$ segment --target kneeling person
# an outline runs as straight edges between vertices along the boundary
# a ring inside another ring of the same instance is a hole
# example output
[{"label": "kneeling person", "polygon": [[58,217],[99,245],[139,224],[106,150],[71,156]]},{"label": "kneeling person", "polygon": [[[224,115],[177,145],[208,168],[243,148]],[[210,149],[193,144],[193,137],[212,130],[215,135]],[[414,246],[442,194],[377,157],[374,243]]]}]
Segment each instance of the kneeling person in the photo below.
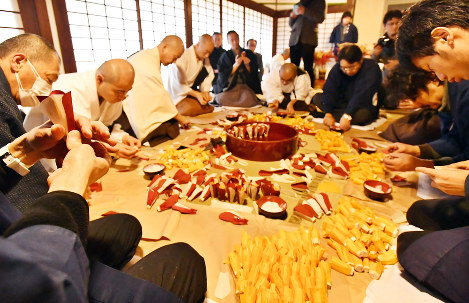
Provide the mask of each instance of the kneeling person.
[{"label": "kneeling person", "polygon": [[362,52],[358,46],[354,45],[347,45],[339,53],[338,62],[331,70],[325,84],[323,89],[324,93],[314,98],[314,104],[326,113],[324,120],[324,124],[330,127],[338,120],[340,121],[340,127],[345,131],[351,128],[351,124],[361,125],[365,125],[370,123],[378,118],[379,111],[378,92],[380,88],[382,80],[382,73],[377,63],[370,59],[364,59]]},{"label": "kneeling person", "polygon": [[208,59],[214,48],[214,44],[210,35],[205,34],[201,36],[199,42],[185,50],[182,56],[175,63],[169,66],[168,81],[168,91],[179,113],[185,116],[195,116],[213,111],[213,106],[206,104],[212,99],[209,93],[214,77],[214,73],[212,68]]},{"label": "kneeling person", "polygon": [[284,63],[279,71],[272,71],[266,80],[262,82],[262,88],[265,93],[269,107],[271,107],[275,110],[279,108],[286,109],[289,115],[293,115],[295,110],[306,111],[310,111],[310,106],[304,100],[310,101],[308,98],[311,86],[311,81],[309,75],[303,70],[299,68],[293,63]]}]

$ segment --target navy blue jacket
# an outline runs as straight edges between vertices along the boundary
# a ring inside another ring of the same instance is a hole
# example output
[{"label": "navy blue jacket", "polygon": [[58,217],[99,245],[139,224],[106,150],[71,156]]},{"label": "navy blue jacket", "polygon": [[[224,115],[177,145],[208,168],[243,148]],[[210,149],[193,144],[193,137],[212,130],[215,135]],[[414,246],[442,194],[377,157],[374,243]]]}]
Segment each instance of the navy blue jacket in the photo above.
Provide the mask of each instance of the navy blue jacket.
[{"label": "navy blue jacket", "polygon": [[344,27],[344,26],[341,21],[335,28],[334,28],[331,34],[329,42],[334,44],[334,54],[338,55],[338,44],[346,42],[353,43],[357,43],[358,39],[358,31],[355,25],[351,23],[348,32],[342,38],[342,34]]},{"label": "navy blue jacket", "polygon": [[[48,193],[48,187],[47,180],[48,174],[42,165],[38,162],[30,168],[30,172],[22,178],[17,173],[5,172],[0,172],[0,188],[17,209],[21,211],[28,209],[30,205],[34,202],[36,198]],[[11,94],[11,89],[7,80],[1,68],[0,69],[0,148],[11,142],[25,133],[23,125],[23,119],[16,103],[16,101]],[[8,184],[8,189],[6,192],[4,189]],[[9,185],[15,184],[14,187]]]},{"label": "navy blue jacket", "polygon": [[340,64],[336,63],[330,72],[324,86],[322,100],[324,107],[326,113],[333,113],[334,109],[345,108],[345,113],[353,116],[356,111],[361,108],[367,108],[372,111],[376,111],[377,107],[373,105],[373,98],[378,91],[382,81],[382,74],[378,65],[374,60],[368,59],[363,59],[363,63],[357,74],[353,76],[347,76],[340,68]]},{"label": "navy blue jacket", "polygon": [[448,83],[448,95],[450,107],[450,115],[445,115],[444,119],[440,114],[441,128],[442,135],[440,139],[431,142],[420,146],[421,154],[422,158],[443,158],[434,160],[435,165],[444,165],[462,161],[469,160],[469,81],[465,80],[457,83]]},{"label": "navy blue jacket", "polygon": [[[183,302],[173,294],[154,284],[134,277],[95,261],[90,262],[84,250],[89,219],[87,201],[79,195],[69,192],[53,192],[40,197],[23,216],[19,213],[2,192],[0,192],[0,236],[0,268],[0,302],[18,303],[27,302],[55,303],[84,302]],[[14,183],[8,185],[2,184],[2,189],[8,190]],[[0,172],[11,170],[0,164]]]}]

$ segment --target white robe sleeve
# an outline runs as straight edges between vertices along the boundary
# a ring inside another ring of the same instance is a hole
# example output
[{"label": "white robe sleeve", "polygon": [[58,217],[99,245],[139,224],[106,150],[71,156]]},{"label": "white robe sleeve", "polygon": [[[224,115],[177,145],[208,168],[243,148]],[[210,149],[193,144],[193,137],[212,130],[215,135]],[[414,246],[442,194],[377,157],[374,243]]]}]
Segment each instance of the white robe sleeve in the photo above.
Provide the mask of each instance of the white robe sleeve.
[{"label": "white robe sleeve", "polygon": [[213,79],[214,81],[215,75],[213,69],[210,64],[210,62],[208,58],[207,58],[204,63],[204,65],[208,73],[207,77],[205,78],[200,87],[201,92],[208,92],[211,90]]},{"label": "white robe sleeve", "polygon": [[168,66],[168,77],[167,81],[168,85],[167,87],[173,101],[175,105],[176,104],[186,97],[192,90],[191,86],[187,78],[187,69],[189,64],[188,60],[189,58],[187,50],[176,62]]},{"label": "white robe sleeve", "polygon": [[124,102],[124,109],[134,132],[141,141],[144,138],[157,128],[163,123],[175,117],[179,113],[173,103],[169,94],[164,88],[161,73],[160,60],[157,48],[149,50],[144,50],[130,57],[128,61],[132,64],[135,70],[135,79],[133,87],[129,94],[129,96]]},{"label": "white robe sleeve", "polygon": [[267,103],[270,104],[275,100],[277,100],[281,103],[283,101],[284,97],[281,86],[280,79],[280,78],[277,70],[277,72],[270,73],[267,78],[267,79],[262,82],[262,87],[265,93],[266,97]]},{"label": "white robe sleeve", "polygon": [[309,94],[309,92],[311,88],[311,81],[308,74],[302,74],[304,75],[297,76],[295,80],[295,94],[291,93],[291,100],[300,100],[305,101]]}]

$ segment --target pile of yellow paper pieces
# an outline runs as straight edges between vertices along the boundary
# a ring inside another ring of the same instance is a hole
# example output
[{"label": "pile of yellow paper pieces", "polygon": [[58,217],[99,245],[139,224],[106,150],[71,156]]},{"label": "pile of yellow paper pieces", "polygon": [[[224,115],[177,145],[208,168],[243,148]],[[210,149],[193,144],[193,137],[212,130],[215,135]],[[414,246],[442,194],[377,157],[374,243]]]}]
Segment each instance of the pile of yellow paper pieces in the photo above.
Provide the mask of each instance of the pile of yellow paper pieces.
[{"label": "pile of yellow paper pieces", "polygon": [[362,205],[355,199],[349,197],[345,197],[339,200],[339,205],[335,209],[335,214],[324,219],[322,227],[322,233],[325,238],[329,238],[328,243],[336,252],[339,258],[333,257],[329,260],[331,268],[347,275],[352,275],[356,272],[368,272],[371,278],[375,279],[379,279],[385,266],[397,263],[397,256],[395,251],[390,249],[394,243],[397,236],[398,228],[393,222],[383,217],[378,216],[369,208]]},{"label": "pile of yellow paper pieces", "polygon": [[336,132],[322,129],[317,131],[315,137],[317,141],[321,144],[321,150],[325,150],[337,152],[350,152],[351,150],[350,146],[344,141],[342,134]]},{"label": "pile of yellow paper pieces", "polygon": [[234,251],[229,254],[228,261],[236,278],[236,291],[240,298],[240,302],[292,302],[296,303],[313,302],[327,302],[327,291],[331,286],[331,270],[328,262],[324,260],[324,249],[320,244],[320,233],[313,227],[305,228],[301,226],[298,230],[291,232],[280,231],[277,235],[250,238],[247,233],[243,233],[240,246],[235,247]]},{"label": "pile of yellow paper pieces", "polygon": [[159,161],[166,166],[167,169],[178,168],[184,168],[188,169],[190,173],[196,171],[205,167],[209,160],[209,156],[202,148],[198,148],[194,149],[188,148],[179,150],[171,146],[166,146],[163,153],[159,157]]},{"label": "pile of yellow paper pieces", "polygon": [[381,181],[385,174],[385,166],[383,162],[384,153],[374,153],[372,154],[362,153],[359,155],[352,155],[340,156],[339,159],[347,161],[350,167],[350,171],[349,176],[350,180],[356,184],[361,185],[367,180],[377,180]]}]

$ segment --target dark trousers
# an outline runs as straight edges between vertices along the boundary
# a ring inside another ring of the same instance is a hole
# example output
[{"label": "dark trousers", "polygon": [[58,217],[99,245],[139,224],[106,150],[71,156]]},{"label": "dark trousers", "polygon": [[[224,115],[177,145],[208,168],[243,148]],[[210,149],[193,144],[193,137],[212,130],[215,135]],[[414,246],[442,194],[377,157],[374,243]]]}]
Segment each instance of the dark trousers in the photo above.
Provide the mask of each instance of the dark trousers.
[{"label": "dark trousers", "polygon": [[185,302],[190,303],[203,303],[207,289],[207,282],[205,262],[203,258],[189,245],[185,243],[175,243],[158,249],[146,256],[125,272],[132,276],[138,278],[151,282],[175,294]]},{"label": "dark trousers", "polygon": [[[144,138],[142,139],[142,143],[149,141],[152,147],[171,139],[175,138],[179,135],[180,131],[179,124],[177,120],[173,118],[163,123],[157,128]],[[126,115],[123,110],[121,116],[113,123],[118,123],[121,125],[121,129],[123,130],[133,137],[137,137],[134,132]]]},{"label": "dark trousers", "polygon": [[[365,108],[361,108],[356,111],[352,116],[351,125],[365,125],[369,124],[377,119],[379,113],[378,109],[372,110]],[[322,94],[316,94],[313,98],[311,102],[315,105],[322,111],[324,112],[324,105],[322,101]],[[333,112],[331,113],[336,121],[339,122],[341,118],[345,111],[346,107],[344,106],[340,108],[335,108]]]},{"label": "dark trousers", "polygon": [[[139,222],[135,217],[125,214],[117,214],[98,219],[90,222],[88,238],[87,253],[92,265],[93,272],[90,285],[90,298],[97,302],[130,302],[135,300],[125,301],[125,297],[132,298],[131,289],[135,288],[136,294],[142,290],[146,289],[145,284],[136,282],[122,273],[117,273],[112,269],[121,270],[130,260],[134,254],[142,235],[142,228]],[[185,302],[203,302],[207,288],[206,272],[204,259],[190,246],[184,243],[176,243],[159,248],[143,258],[125,272],[130,276],[150,282],[174,294]],[[157,298],[146,298],[142,302],[158,302]],[[112,289],[102,290],[98,285]],[[151,285],[142,295],[144,297],[147,290],[152,289]]]},{"label": "dark trousers", "polygon": [[314,86],[315,75],[313,70],[314,54],[316,46],[311,45],[307,44],[302,44],[301,42],[293,46],[290,46],[290,54],[291,62],[299,67],[302,58],[303,58],[304,68],[308,73],[311,79],[311,85]]},{"label": "dark trousers", "polygon": [[86,250],[89,258],[100,262],[115,269],[122,269],[130,260],[133,256],[140,241],[142,236],[142,228],[140,222],[133,216],[126,214],[115,214],[98,219],[90,222],[88,233],[87,245]]},{"label": "dark trousers", "polygon": [[[314,105],[310,104],[311,105],[306,104],[305,101],[301,100],[297,100],[295,104],[294,105],[294,110],[297,111],[306,111],[310,112],[315,110],[315,109]],[[279,104],[279,108],[284,109],[286,109],[290,101],[291,101],[289,93],[283,93],[284,97],[283,101]]]},{"label": "dark trousers", "polygon": [[440,200],[422,200],[414,203],[407,212],[407,219],[409,223],[423,229],[424,231],[407,232],[400,235],[397,240],[397,253],[399,261],[404,268],[421,282],[430,288],[435,290],[455,302],[465,302],[469,293],[469,286],[467,282],[469,274],[469,201],[459,196]]}]

